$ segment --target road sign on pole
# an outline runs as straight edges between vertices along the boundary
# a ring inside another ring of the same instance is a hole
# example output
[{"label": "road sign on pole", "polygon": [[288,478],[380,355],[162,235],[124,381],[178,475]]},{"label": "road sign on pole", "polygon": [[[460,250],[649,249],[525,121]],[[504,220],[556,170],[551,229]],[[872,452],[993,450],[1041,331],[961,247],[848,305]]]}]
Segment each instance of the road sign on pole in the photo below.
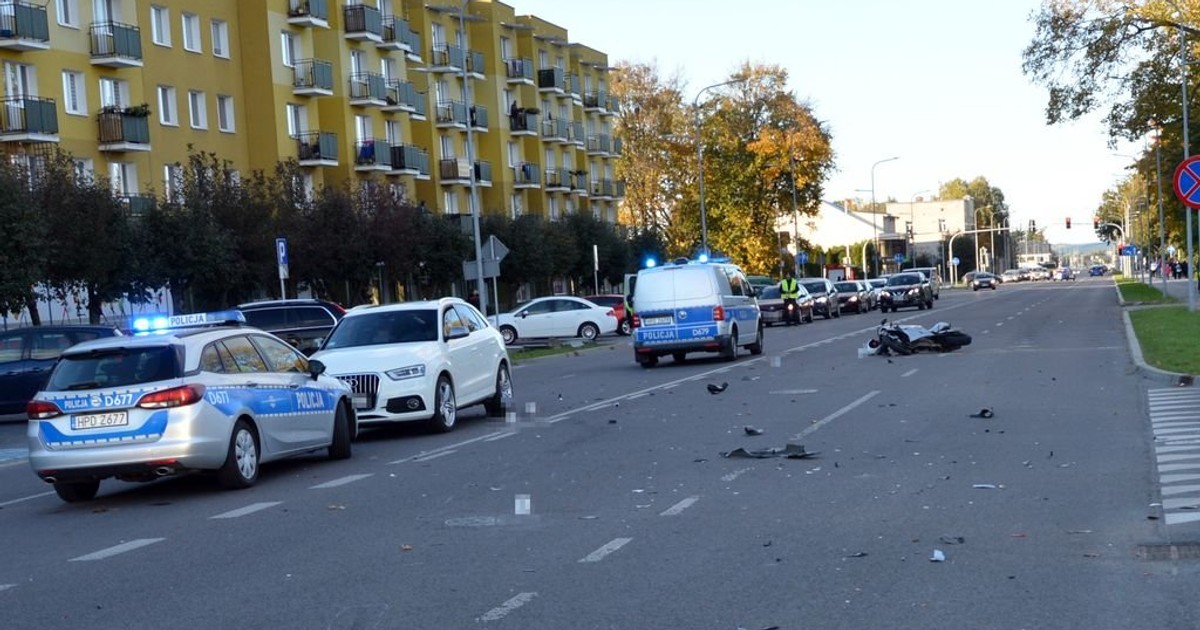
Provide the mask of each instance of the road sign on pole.
[{"label": "road sign on pole", "polygon": [[900,253],[896,253],[893,257],[894,261],[898,265],[902,264],[904,260],[904,254]]},{"label": "road sign on pole", "polygon": [[796,258],[798,263],[802,265],[807,264],[809,257],[807,251],[802,251],[797,253]]},{"label": "road sign on pole", "polygon": [[1173,184],[1176,195],[1183,204],[1193,209],[1200,209],[1200,155],[1189,158],[1180,163],[1175,172]]},{"label": "road sign on pole", "polygon": [[289,268],[287,246],[287,239],[283,237],[276,238],[276,246],[278,273],[281,291],[280,295],[280,299],[285,299],[285,281],[289,276]]}]

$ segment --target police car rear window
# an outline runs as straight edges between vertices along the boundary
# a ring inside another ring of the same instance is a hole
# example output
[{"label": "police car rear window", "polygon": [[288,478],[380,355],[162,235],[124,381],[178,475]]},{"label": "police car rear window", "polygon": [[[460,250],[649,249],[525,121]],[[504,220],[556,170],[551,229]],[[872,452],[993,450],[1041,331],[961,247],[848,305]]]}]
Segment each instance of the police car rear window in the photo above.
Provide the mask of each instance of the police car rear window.
[{"label": "police car rear window", "polygon": [[438,326],[441,319],[436,310],[421,309],[371,313],[344,318],[333,331],[322,348],[326,350],[340,348],[399,343],[438,341]]},{"label": "police car rear window", "polygon": [[703,267],[689,268],[683,267],[675,269],[668,269],[655,273],[642,274],[637,281],[636,292],[638,296],[652,296],[656,298],[675,299],[695,299],[713,296],[712,272],[709,268]]},{"label": "police car rear window", "polygon": [[155,382],[177,378],[181,375],[179,356],[171,345],[135,348],[120,348],[64,355],[51,374],[47,387],[48,391],[72,391],[118,387]]}]

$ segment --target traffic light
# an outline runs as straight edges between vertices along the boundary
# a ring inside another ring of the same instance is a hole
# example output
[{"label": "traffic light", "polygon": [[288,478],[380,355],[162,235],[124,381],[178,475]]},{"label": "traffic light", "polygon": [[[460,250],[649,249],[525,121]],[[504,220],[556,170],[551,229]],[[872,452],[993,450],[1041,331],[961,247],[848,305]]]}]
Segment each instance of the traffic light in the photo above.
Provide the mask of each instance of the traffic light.
[{"label": "traffic light", "polygon": [[1065,225],[1066,229],[1070,229],[1071,227],[1071,220],[1068,216],[1065,220]]},{"label": "traffic light", "polygon": [[1098,231],[1100,226],[1100,220],[1098,217],[1094,217],[1093,221],[1094,229],[1094,230]]},{"label": "traffic light", "polygon": [[1036,230],[1036,221],[1031,219],[1029,222],[1029,231],[1031,232],[1035,232]]}]

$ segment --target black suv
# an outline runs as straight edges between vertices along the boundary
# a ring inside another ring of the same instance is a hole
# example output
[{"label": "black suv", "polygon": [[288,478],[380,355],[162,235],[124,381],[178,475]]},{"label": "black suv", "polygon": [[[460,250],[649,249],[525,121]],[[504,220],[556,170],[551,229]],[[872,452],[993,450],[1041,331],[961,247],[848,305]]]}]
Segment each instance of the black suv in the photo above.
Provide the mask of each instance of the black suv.
[{"label": "black suv", "polygon": [[886,285],[881,289],[879,302],[881,312],[894,311],[901,307],[916,307],[919,311],[934,307],[934,298],[930,284],[925,275],[919,272],[906,271],[888,276]]},{"label": "black suv", "polygon": [[320,343],[345,314],[345,309],[336,303],[314,299],[288,299],[256,302],[242,304],[237,307],[245,315],[248,325],[270,332],[283,339],[306,355],[310,355],[317,350]]},{"label": "black suv", "polygon": [[825,278],[802,278],[797,281],[812,295],[814,305],[813,308],[814,314],[820,315],[827,319],[832,318],[840,318],[841,310],[837,291],[832,281]]}]

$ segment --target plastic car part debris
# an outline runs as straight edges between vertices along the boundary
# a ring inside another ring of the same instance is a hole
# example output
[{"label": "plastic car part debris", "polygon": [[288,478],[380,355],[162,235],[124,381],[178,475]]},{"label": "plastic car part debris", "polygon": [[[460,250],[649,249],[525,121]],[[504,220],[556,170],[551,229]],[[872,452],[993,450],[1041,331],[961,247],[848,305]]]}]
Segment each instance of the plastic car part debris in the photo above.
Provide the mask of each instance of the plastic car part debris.
[{"label": "plastic car part debris", "polygon": [[986,483],[979,483],[971,486],[976,489],[1000,489],[1004,487],[1001,485]]},{"label": "plastic car part debris", "polygon": [[993,417],[994,413],[992,409],[984,407],[978,412],[970,415],[970,417],[975,418],[979,418],[988,419]]},{"label": "plastic car part debris", "polygon": [[859,551],[844,557],[849,558],[860,558],[865,557],[869,554],[867,552]]},{"label": "plastic car part debris", "polygon": [[744,429],[745,434],[749,436],[756,436],[764,434],[764,430],[750,426],[745,426]]},{"label": "plastic car part debris", "polygon": [[940,536],[939,541],[944,544],[948,545],[965,544],[965,538],[960,536]]},{"label": "plastic car part debris", "polygon": [[725,391],[728,386],[728,382],[724,382],[719,385],[713,384],[708,384],[707,389],[711,395],[715,395],[719,394]]},{"label": "plastic car part debris", "polygon": [[930,559],[931,562],[943,562],[947,559],[945,555],[940,549],[934,549],[932,555]]},{"label": "plastic car part debris", "polygon": [[802,444],[788,443],[782,448],[775,447],[771,448],[748,450],[744,448],[738,448],[728,452],[722,452],[721,455],[727,458],[759,458],[757,459],[782,457],[790,459],[798,459],[807,458],[815,456],[817,452],[807,452]]}]

